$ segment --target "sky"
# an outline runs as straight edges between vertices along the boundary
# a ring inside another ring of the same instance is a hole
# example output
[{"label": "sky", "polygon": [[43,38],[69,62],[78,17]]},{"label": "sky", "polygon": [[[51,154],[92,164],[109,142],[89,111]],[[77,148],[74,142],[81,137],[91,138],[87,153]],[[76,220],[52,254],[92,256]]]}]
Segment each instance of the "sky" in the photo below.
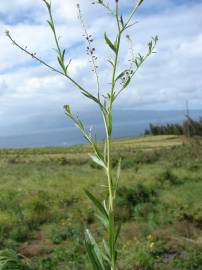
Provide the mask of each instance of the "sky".
[{"label": "sky", "polygon": [[[184,110],[185,102],[189,101],[190,109],[202,109],[202,0],[144,0],[134,18],[137,23],[128,32],[133,40],[135,52],[144,53],[152,36],[159,35],[159,41],[156,49],[157,53],[152,55],[137,74],[130,86],[122,95],[115,105],[116,110],[132,109],[141,110]],[[18,130],[29,132],[25,129],[30,128],[30,122],[37,129],[40,124],[41,118],[51,122],[55,115],[63,115],[63,104],[71,104],[74,111],[81,112],[94,109],[93,103],[85,99],[69,81],[39,64],[12,45],[5,35],[5,30],[9,30],[14,39],[29,50],[52,65],[58,68],[54,41],[47,23],[48,16],[46,8],[42,0],[1,0],[0,7],[0,136],[14,134]],[[67,60],[72,59],[69,71],[72,77],[77,80],[94,94],[96,93],[96,83],[86,52],[86,45],[81,26],[77,17],[76,0],[52,0],[53,12],[60,41],[67,54]],[[113,55],[102,38],[105,31],[110,38],[114,38],[114,26],[113,17],[98,5],[92,5],[92,0],[79,0],[88,31],[93,37],[98,59],[98,70],[103,94],[109,86],[111,68],[107,59]],[[128,64],[129,52],[128,44],[124,36],[119,64],[126,68]],[[132,0],[119,0],[122,14],[126,19],[136,1]],[[110,5],[114,7],[115,1],[109,0]]]}]

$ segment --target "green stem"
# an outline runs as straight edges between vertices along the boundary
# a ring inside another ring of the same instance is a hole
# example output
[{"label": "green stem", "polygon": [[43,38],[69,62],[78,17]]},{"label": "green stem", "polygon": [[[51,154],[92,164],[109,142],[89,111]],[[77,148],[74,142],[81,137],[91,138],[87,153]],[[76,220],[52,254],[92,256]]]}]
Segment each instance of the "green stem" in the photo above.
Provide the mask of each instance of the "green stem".
[{"label": "green stem", "polygon": [[128,26],[135,13],[140,5],[142,1],[143,0],[139,0],[132,12],[129,18],[125,24],[124,28],[122,29],[125,30]]},{"label": "green stem", "polygon": [[116,17],[117,21],[118,31],[116,42],[116,54],[115,56],[113,69],[112,76],[112,84],[109,103],[109,107],[107,113],[107,119],[108,121],[106,123],[106,118],[104,115],[106,132],[107,142],[107,173],[109,192],[109,212],[111,220],[111,222],[110,226],[113,228],[109,229],[109,243],[111,239],[112,240],[111,251],[111,270],[115,270],[116,268],[116,257],[115,236],[115,212],[114,214],[115,209],[114,204],[115,198],[113,182],[112,175],[112,169],[111,162],[112,164],[111,147],[111,143],[112,121],[112,108],[113,104],[115,87],[116,83],[115,79],[118,62],[119,53],[121,37],[122,32],[121,32],[119,20],[118,3],[117,1],[116,6]]},{"label": "green stem", "polygon": [[19,49],[27,54],[37,61],[51,70],[65,77],[71,81],[75,86],[83,92],[88,94],[88,91],[78,83],[71,77],[67,74],[63,74],[65,73],[61,71],[48,64],[44,61],[38,57],[34,54],[30,52],[25,48],[23,47],[14,40],[8,32],[7,34],[8,38],[11,40],[12,44],[19,48]]}]

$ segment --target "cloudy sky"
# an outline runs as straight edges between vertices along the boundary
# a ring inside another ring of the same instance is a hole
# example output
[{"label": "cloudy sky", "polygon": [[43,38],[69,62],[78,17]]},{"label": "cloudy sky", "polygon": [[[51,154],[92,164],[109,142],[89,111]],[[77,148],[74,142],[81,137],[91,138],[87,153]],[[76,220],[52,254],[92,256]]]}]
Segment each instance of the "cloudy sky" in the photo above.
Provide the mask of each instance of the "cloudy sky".
[{"label": "cloudy sky", "polygon": [[[151,37],[157,34],[160,38],[157,48],[157,54],[152,55],[142,68],[130,86],[116,104],[116,109],[125,109],[130,108],[140,110],[167,110],[184,109],[186,100],[189,100],[190,109],[202,109],[202,0],[144,0],[134,20],[138,22],[130,32],[134,42],[135,52],[144,52],[147,44]],[[46,22],[48,18],[46,9],[41,0],[1,0],[0,7],[0,135],[13,134],[20,126],[25,130],[27,125],[33,122],[36,129],[42,118],[51,122],[54,115],[63,115],[63,104],[71,104],[75,111],[93,110],[93,105],[80,95],[73,85],[63,78],[42,66],[13,46],[5,35],[5,30],[9,30],[14,39],[52,65],[58,67],[51,34]],[[85,42],[82,36],[82,30],[77,17],[76,0],[52,0],[54,16],[61,44],[67,50],[67,59],[72,59],[70,70],[71,75],[93,93],[95,88],[95,82],[94,75],[91,71],[85,49]],[[99,72],[102,83],[103,92],[107,89],[109,82],[110,65],[105,61],[112,55],[103,40],[103,33],[106,31],[110,37],[114,37],[114,27],[113,18],[101,7],[91,4],[92,0],[80,0],[81,7],[89,33],[93,35],[98,60]],[[134,5],[135,0],[120,0],[122,12],[125,18]],[[129,57],[127,42],[123,41],[120,63],[127,66]],[[113,8],[115,1],[108,0]]]}]

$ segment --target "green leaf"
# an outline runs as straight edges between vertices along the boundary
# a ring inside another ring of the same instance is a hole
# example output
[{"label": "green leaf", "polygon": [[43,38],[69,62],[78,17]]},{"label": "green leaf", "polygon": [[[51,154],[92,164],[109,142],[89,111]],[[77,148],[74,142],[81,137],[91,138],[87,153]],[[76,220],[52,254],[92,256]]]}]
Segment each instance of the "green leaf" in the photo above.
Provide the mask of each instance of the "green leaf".
[{"label": "green leaf", "polygon": [[116,81],[123,77],[128,70],[127,69],[125,70],[119,74],[115,80]]},{"label": "green leaf", "polygon": [[120,21],[123,29],[125,27],[123,19],[123,16],[120,16]]},{"label": "green leaf", "polygon": [[[111,260],[110,255],[109,248],[105,240],[103,240],[103,251],[100,252],[102,252],[102,256],[105,262],[107,263],[106,268],[109,269],[112,267],[110,267],[111,265]],[[108,265],[108,268],[107,267]]]},{"label": "green leaf", "polygon": [[69,67],[72,61],[72,59],[70,59],[68,63],[65,68],[66,68],[66,72]]},{"label": "green leaf", "polygon": [[112,116],[110,113],[108,116],[108,134],[111,135],[112,131]]},{"label": "green leaf", "polygon": [[102,153],[101,153],[99,148],[97,144],[97,141],[94,139],[93,145],[97,158],[104,162],[105,163],[104,157],[103,157]]},{"label": "green leaf", "polygon": [[47,0],[43,0],[43,1],[46,5],[49,10],[50,10],[51,6],[49,2]]},{"label": "green leaf", "polygon": [[108,218],[108,214],[105,208],[101,202],[98,202],[100,201],[96,199],[89,191],[85,190],[85,192],[88,197],[94,204],[99,211],[104,216],[107,221],[109,217]]},{"label": "green leaf", "polygon": [[115,243],[116,243],[118,238],[120,234],[121,228],[121,224],[119,224],[116,232],[115,239]]},{"label": "green leaf", "polygon": [[84,131],[84,126],[81,120],[77,117],[77,121],[78,125],[79,128]]},{"label": "green leaf", "polygon": [[64,62],[64,58],[65,56],[66,50],[64,48],[62,55],[62,59]]},{"label": "green leaf", "polygon": [[131,80],[131,78],[129,76],[128,78],[124,84],[122,88],[123,89],[125,89],[129,84]]},{"label": "green leaf", "polygon": [[73,114],[71,113],[71,109],[70,105],[67,104],[65,105],[64,106],[65,111],[69,114]]},{"label": "green leaf", "polygon": [[57,57],[58,61],[58,63],[59,63],[62,69],[63,69],[64,65],[62,60],[58,55],[58,59]]},{"label": "green leaf", "polygon": [[117,49],[116,51],[116,48],[108,37],[105,31],[104,36],[105,40],[109,47],[116,53]]},{"label": "green leaf", "polygon": [[120,177],[121,167],[121,161],[122,161],[120,157],[117,168],[117,179],[121,178]]},{"label": "green leaf", "polygon": [[101,104],[97,98],[88,92],[86,91],[87,92],[81,91],[82,94],[88,98],[94,101],[98,104],[101,105]]},{"label": "green leaf", "polygon": [[52,22],[48,21],[47,21],[49,25],[52,30],[53,32],[54,30],[54,26]]},{"label": "green leaf", "polygon": [[89,154],[89,155],[94,162],[100,166],[106,169],[106,166],[104,162],[101,158],[96,155],[92,154]]},{"label": "green leaf", "polygon": [[104,215],[100,213],[95,213],[95,215],[100,221],[104,226],[105,227],[107,228],[109,223],[108,220],[109,219],[106,219]]},{"label": "green leaf", "polygon": [[105,163],[107,159],[107,142],[105,139],[104,143],[104,147],[103,151],[104,155],[103,153]]},{"label": "green leaf", "polygon": [[114,63],[110,60],[106,60],[111,64],[114,68]]},{"label": "green leaf", "polygon": [[88,254],[90,260],[94,269],[95,270],[105,270],[102,254],[95,240],[89,230],[86,230],[85,235],[85,244]]},{"label": "green leaf", "polygon": [[143,2],[145,0],[140,0],[138,4],[139,7]]},{"label": "green leaf", "polygon": [[106,254],[110,259],[111,256],[109,247],[106,241],[104,239],[103,241],[103,246]]},{"label": "green leaf", "polygon": [[117,168],[116,182],[115,187],[115,191],[114,191],[116,195],[116,192],[117,190],[120,177],[121,169],[121,161],[122,161],[120,157]]},{"label": "green leaf", "polygon": [[114,222],[112,213],[110,211],[109,216],[109,246],[111,257],[114,251],[114,232],[113,228],[114,228],[113,224]]}]

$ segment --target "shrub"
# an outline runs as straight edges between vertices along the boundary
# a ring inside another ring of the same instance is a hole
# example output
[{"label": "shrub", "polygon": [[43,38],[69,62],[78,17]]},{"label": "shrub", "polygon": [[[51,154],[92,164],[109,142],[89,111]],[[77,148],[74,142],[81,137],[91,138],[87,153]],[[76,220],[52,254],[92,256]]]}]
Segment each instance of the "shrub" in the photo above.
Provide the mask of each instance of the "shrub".
[{"label": "shrub", "polygon": [[80,242],[81,237],[82,233],[80,226],[77,226],[65,225],[63,226],[55,226],[51,231],[50,238],[54,244],[59,244],[64,241],[69,240],[73,240],[76,242]]},{"label": "shrub", "polygon": [[182,180],[177,177],[172,171],[172,170],[168,168],[169,169],[165,169],[162,173],[159,178],[159,181],[163,184],[167,182],[168,183],[172,185],[182,184]]},{"label": "shrub", "polygon": [[23,242],[27,240],[30,234],[30,232],[28,226],[24,225],[20,225],[16,224],[16,226],[10,231],[9,235],[10,239],[14,240],[18,242]]},{"label": "shrub", "polygon": [[[154,240],[149,238],[141,241],[136,241],[134,238],[134,241],[133,248],[128,251],[123,250],[123,253],[127,253],[127,264],[126,266],[125,264],[123,269],[128,270],[154,270],[155,268],[155,262],[157,261],[155,256],[153,253],[154,247],[155,249],[155,244]],[[128,248],[126,244],[125,250],[126,249]]]},{"label": "shrub", "polygon": [[156,191],[152,188],[146,187],[139,183],[136,187],[132,188],[123,187],[119,187],[117,191],[117,200],[116,204],[117,206],[116,213],[116,217],[117,219],[126,220],[132,217],[133,212],[135,207],[140,204],[147,203],[153,201],[153,198],[157,195]]},{"label": "shrub", "polygon": [[0,211],[0,238],[1,238],[7,235],[11,228],[15,226],[15,223],[16,221],[13,215],[12,216],[9,212],[5,211]]},{"label": "shrub", "polygon": [[22,211],[23,221],[26,224],[31,228],[36,228],[41,224],[51,219],[51,207],[49,198],[46,194],[45,192],[41,191],[37,194],[31,195],[29,197],[25,198],[21,204]]},{"label": "shrub", "polygon": [[202,207],[197,207],[191,206],[193,207],[187,206],[181,206],[180,210],[179,211],[178,216],[179,220],[183,220],[187,221],[191,223],[194,223],[197,227],[202,228]]}]

